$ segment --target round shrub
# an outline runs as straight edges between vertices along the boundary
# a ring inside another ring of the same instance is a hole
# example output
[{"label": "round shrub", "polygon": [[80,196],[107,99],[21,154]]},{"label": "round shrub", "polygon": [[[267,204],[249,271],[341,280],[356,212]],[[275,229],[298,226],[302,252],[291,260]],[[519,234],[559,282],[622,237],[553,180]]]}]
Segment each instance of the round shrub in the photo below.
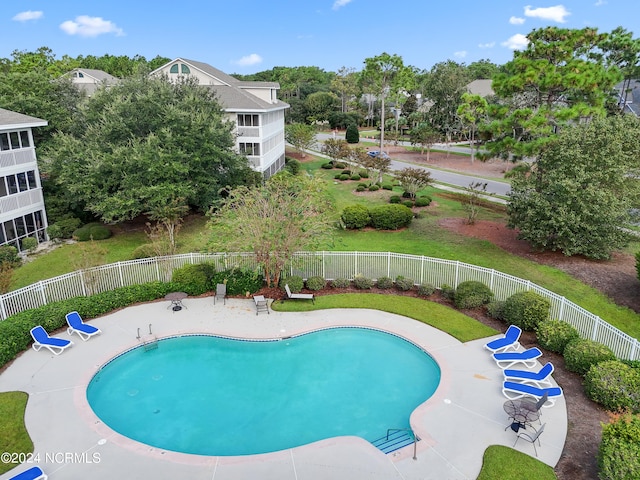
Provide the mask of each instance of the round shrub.
[{"label": "round shrub", "polygon": [[342,174],[339,173],[334,175],[334,179],[339,180],[341,179]]},{"label": "round shrub", "polygon": [[351,174],[350,179],[350,180],[355,181],[357,181],[361,179],[360,175],[356,173],[357,174]]},{"label": "round shrub", "polygon": [[348,288],[350,287],[350,283],[349,279],[345,278],[337,278],[333,280],[332,279],[331,286],[334,288]]},{"label": "round shrub", "polygon": [[350,175],[348,174],[343,174],[345,173],[341,174],[337,177],[337,178],[342,181],[346,181],[350,179]]},{"label": "round shrub", "polygon": [[321,165],[321,168],[326,169],[332,169],[334,168],[333,164],[329,162],[330,163],[325,163]]},{"label": "round shrub", "polygon": [[368,184],[361,182],[356,186],[366,188],[368,187]]},{"label": "round shrub", "polygon": [[351,176],[352,172],[350,169],[345,169],[340,173]]},{"label": "round shrub", "polygon": [[440,288],[442,296],[446,299],[453,301],[455,297],[456,289],[447,284],[442,284]]},{"label": "round shrub", "polygon": [[334,163],[334,168],[339,169],[344,169],[346,166],[347,165],[343,162],[338,162]]},{"label": "round shrub", "polygon": [[361,178],[369,178],[369,173],[365,170],[361,170],[357,173],[359,174]]},{"label": "round shrub", "polygon": [[403,202],[402,200],[402,205],[406,206],[408,208],[412,208],[414,206],[414,202],[411,200],[404,200]]},{"label": "round shrub", "polygon": [[361,185],[358,185],[356,188],[356,192],[364,192],[366,189],[366,187]]},{"label": "round shrub", "polygon": [[414,286],[414,280],[410,278],[407,278],[403,276],[398,276],[395,281],[395,285],[398,290],[403,291],[407,291],[411,290]]},{"label": "round shrub", "polygon": [[617,359],[610,348],[600,343],[587,339],[578,339],[572,341],[566,345],[563,355],[565,360],[565,364],[568,370],[584,376],[589,370],[591,366],[604,361]]},{"label": "round shrub", "polygon": [[519,327],[524,331],[533,331],[540,322],[548,318],[550,307],[550,301],[533,291],[517,292],[505,300],[502,313],[505,321]]},{"label": "round shrub", "polygon": [[298,293],[302,290],[304,286],[304,282],[302,277],[297,275],[292,275],[290,276],[282,276],[279,282],[279,286],[284,290],[286,285],[288,284],[290,289],[292,293]]},{"label": "round shrub", "polygon": [[640,413],[640,370],[631,367],[618,360],[608,360],[591,366],[585,376],[584,385],[586,396],[611,411],[629,411],[633,413]]},{"label": "round shrub", "polygon": [[296,159],[295,159],[287,157],[285,159],[285,169],[291,173],[293,175],[297,175],[300,173],[301,167],[301,163]]},{"label": "round shrub", "polygon": [[364,206],[359,204],[355,204],[345,207],[343,210],[341,216],[342,221],[347,229],[360,229],[366,227],[371,221],[369,210]]},{"label": "round shrub", "polygon": [[459,284],[454,295],[454,303],[457,309],[466,309],[475,308],[487,304],[492,300],[494,296],[488,286],[481,282],[477,281],[466,281]]},{"label": "round shrub", "polygon": [[489,302],[486,306],[486,311],[489,316],[494,319],[503,320],[503,313],[504,301],[494,300]]},{"label": "round shrub", "polygon": [[390,203],[393,204],[399,204],[401,201],[401,197],[397,195],[392,195],[389,200]]},{"label": "round shrub", "polygon": [[427,297],[433,294],[436,290],[435,286],[429,283],[424,283],[418,286],[418,295],[422,297]]},{"label": "round shrub", "polygon": [[32,237],[27,237],[23,239],[22,238],[21,246],[22,250],[30,252],[34,251],[37,247],[38,246],[38,242],[36,238]]},{"label": "round shrub", "polygon": [[389,183],[383,183],[382,185],[382,189],[391,191],[393,189],[393,185]]},{"label": "round shrub", "polygon": [[77,218],[72,217],[62,219],[51,225],[47,228],[47,232],[50,238],[55,240],[60,239],[68,239],[72,238],[74,231],[78,229],[81,225],[81,220]]},{"label": "round shrub", "polygon": [[536,336],[540,346],[550,351],[562,354],[567,344],[572,341],[580,338],[579,332],[573,326],[566,322],[558,320],[547,319],[539,322],[536,328]]},{"label": "round shrub", "polygon": [[356,125],[352,123],[347,126],[345,134],[345,138],[346,142],[350,144],[354,144],[359,143],[359,131]]},{"label": "round shrub", "polygon": [[393,280],[389,277],[385,276],[378,278],[376,284],[377,288],[382,289],[388,289],[392,288],[394,284]]},{"label": "round shrub", "polygon": [[425,196],[419,196],[415,201],[415,206],[418,207],[425,207],[430,205],[432,201],[431,197]]},{"label": "round shrub", "polygon": [[608,424],[603,425],[602,434],[598,455],[599,479],[604,480],[634,480],[640,478],[640,416],[627,414]]},{"label": "round shrub", "polygon": [[326,285],[326,282],[324,278],[320,276],[312,276],[307,279],[306,284],[307,289],[314,291],[316,291],[324,289]]},{"label": "round shrub", "polygon": [[356,288],[364,290],[373,288],[373,280],[363,275],[356,275],[353,280],[353,283]]},{"label": "round shrub", "polygon": [[377,184],[373,184],[368,187],[369,191],[374,192],[374,191],[378,191],[380,188]]},{"label": "round shrub", "polygon": [[201,295],[205,293],[209,290],[209,282],[208,271],[204,264],[188,264],[173,271],[172,278],[172,282],[179,285],[180,290],[190,295]]},{"label": "round shrub", "polygon": [[403,205],[389,204],[372,207],[369,211],[371,219],[371,224],[374,228],[382,230],[397,230],[397,229],[409,226],[413,218],[412,210]]},{"label": "round shrub", "polygon": [[156,250],[152,244],[144,244],[139,246],[133,251],[131,255],[131,259],[135,259],[150,258],[156,256]]},{"label": "round shrub", "polygon": [[108,239],[111,235],[111,231],[105,226],[99,223],[90,223],[83,226],[73,232],[73,238],[78,241],[101,240]]}]

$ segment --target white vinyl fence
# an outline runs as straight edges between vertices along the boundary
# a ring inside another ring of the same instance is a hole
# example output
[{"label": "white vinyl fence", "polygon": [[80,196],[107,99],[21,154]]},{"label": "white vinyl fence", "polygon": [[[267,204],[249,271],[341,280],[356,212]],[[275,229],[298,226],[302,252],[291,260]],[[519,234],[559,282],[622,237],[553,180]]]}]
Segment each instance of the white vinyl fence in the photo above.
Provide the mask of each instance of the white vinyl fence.
[{"label": "white vinyl fence", "polygon": [[[416,284],[429,283],[438,288],[445,284],[455,288],[463,281],[476,280],[485,283],[493,292],[497,300],[504,300],[518,291],[532,290],[551,301],[551,318],[566,321],[577,329],[581,336],[609,346],[619,358],[640,360],[640,346],[638,341],[565,298],[528,281],[490,269],[454,261],[421,256],[384,252],[301,252],[296,254],[287,273],[303,277],[320,276],[328,280],[339,278],[353,279],[358,274],[374,279],[384,276],[395,278],[400,275],[413,279]],[[69,298],[94,294],[120,287],[157,281],[170,281],[174,270],[185,265],[208,262],[214,264],[217,270],[225,270],[233,267],[258,268],[253,253],[215,254],[190,253],[166,257],[158,257],[114,263],[58,276],[5,294],[0,296],[0,320],[19,312]]]}]

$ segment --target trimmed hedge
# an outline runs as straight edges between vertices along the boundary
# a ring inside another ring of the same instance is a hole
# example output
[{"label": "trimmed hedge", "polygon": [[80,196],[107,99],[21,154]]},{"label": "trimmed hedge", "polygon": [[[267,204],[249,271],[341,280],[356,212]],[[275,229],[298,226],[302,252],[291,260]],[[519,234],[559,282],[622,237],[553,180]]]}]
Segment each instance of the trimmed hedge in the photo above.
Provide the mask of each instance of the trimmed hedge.
[{"label": "trimmed hedge", "polygon": [[326,282],[324,278],[320,276],[312,276],[307,279],[306,284],[307,289],[314,291],[318,291],[324,289],[326,285]]},{"label": "trimmed hedge", "polygon": [[640,370],[633,368],[618,360],[609,360],[592,365],[585,376],[584,385],[586,396],[603,406],[608,410],[615,412],[624,411],[629,411],[633,413],[640,413]]},{"label": "trimmed hedge", "polygon": [[331,282],[331,286],[334,288],[347,288],[351,285],[349,279],[345,278],[336,278]]},{"label": "trimmed hedge", "polygon": [[616,420],[603,426],[602,435],[598,456],[599,476],[600,480],[637,480],[640,476],[640,415],[623,415]]},{"label": "trimmed hedge", "polygon": [[286,285],[288,284],[289,288],[292,293],[298,293],[302,290],[304,286],[304,282],[302,277],[297,275],[292,275],[290,276],[281,276],[279,284],[280,288],[284,290]]},{"label": "trimmed hedge", "polygon": [[211,286],[211,281],[215,272],[215,267],[209,263],[202,263],[200,264],[188,264],[173,271],[172,278],[172,282],[179,286],[179,290],[193,296],[201,295],[212,289]]},{"label": "trimmed hedge", "polygon": [[397,229],[409,226],[413,218],[413,213],[410,208],[403,205],[395,204],[387,204],[374,207],[368,210],[371,218],[371,225],[375,228],[381,230],[397,230]]},{"label": "trimmed hedge", "polygon": [[566,345],[563,356],[564,356],[566,368],[570,371],[577,373],[583,376],[587,373],[592,366],[604,361],[615,360],[616,358],[610,348],[600,343],[587,339],[580,339],[572,341]]},{"label": "trimmed hedge", "polygon": [[558,320],[547,319],[539,323],[536,328],[536,336],[540,346],[550,351],[562,354],[567,344],[580,338],[579,332],[573,326],[566,322]]},{"label": "trimmed hedge", "polygon": [[163,297],[168,293],[179,290],[178,286],[170,282],[154,282],[145,284],[128,286],[86,297],[77,297],[52,303],[41,307],[24,311],[10,317],[0,323],[0,367],[12,360],[21,352],[28,348],[32,342],[30,331],[34,326],[42,325],[49,333],[59,329],[66,325],[65,315],[72,311],[77,311],[83,319],[88,320],[136,303],[152,301]]},{"label": "trimmed hedge", "polygon": [[396,289],[397,289],[401,291],[408,291],[414,288],[414,283],[415,283],[413,279],[402,276],[397,276],[395,282]]},{"label": "trimmed hedge", "polygon": [[388,276],[378,277],[376,284],[377,288],[382,289],[388,289],[393,288],[394,284],[393,280],[389,277]]},{"label": "trimmed hedge", "polygon": [[418,286],[418,295],[422,297],[427,297],[433,294],[436,290],[435,286],[429,283],[424,283]]},{"label": "trimmed hedge", "polygon": [[466,281],[459,284],[455,292],[453,301],[456,307],[460,309],[467,309],[479,307],[490,302],[494,296],[489,287],[483,283],[478,281]]},{"label": "trimmed hedge", "polygon": [[360,229],[366,227],[371,221],[369,211],[365,205],[355,204],[347,206],[343,210],[341,216],[342,221],[347,229]]},{"label": "trimmed hedge", "polygon": [[73,238],[76,240],[81,242],[84,241],[95,240],[93,241],[103,240],[111,237],[111,230],[107,227],[99,223],[89,223],[79,228],[73,232]]},{"label": "trimmed hedge", "polygon": [[353,280],[353,283],[356,288],[365,290],[367,289],[371,289],[373,286],[373,280],[363,275],[356,275]]},{"label": "trimmed hedge", "polygon": [[539,323],[547,319],[549,314],[550,306],[550,301],[533,291],[517,292],[505,300],[502,310],[503,319],[508,323],[513,324],[519,327],[524,331],[533,331]]}]

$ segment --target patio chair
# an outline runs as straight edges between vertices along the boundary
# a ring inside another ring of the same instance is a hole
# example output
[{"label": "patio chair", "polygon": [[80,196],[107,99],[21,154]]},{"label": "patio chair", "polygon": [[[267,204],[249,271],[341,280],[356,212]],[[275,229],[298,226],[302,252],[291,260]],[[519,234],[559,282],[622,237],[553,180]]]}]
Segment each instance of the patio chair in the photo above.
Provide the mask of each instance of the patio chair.
[{"label": "patio chair", "polygon": [[218,283],[216,286],[216,293],[214,297],[214,303],[215,305],[218,299],[222,299],[223,300],[223,304],[226,304],[226,299],[227,293],[226,288],[226,284],[222,283]]},{"label": "patio chair", "polygon": [[285,288],[287,296],[287,299],[297,299],[312,300],[312,303],[315,303],[315,297],[313,294],[293,293],[292,293],[288,284],[285,284]]},{"label": "patio chair", "polygon": [[39,466],[34,466],[26,470],[15,476],[10,478],[9,480],[47,480],[48,477],[42,470]]},{"label": "patio chair", "polygon": [[553,363],[547,362],[538,372],[528,371],[530,370],[507,369],[503,370],[504,378],[505,381],[515,381],[523,383],[532,384],[540,388],[546,387],[550,387],[551,385],[550,377],[554,370]]},{"label": "patio chair", "polygon": [[54,337],[50,337],[46,331],[42,326],[39,325],[32,328],[30,332],[34,342],[31,347],[36,351],[39,351],[42,347],[46,348],[55,355],[58,355],[74,343],[70,340]]},{"label": "patio chair", "polygon": [[268,315],[269,314],[270,314],[268,306],[268,302],[263,295],[255,295],[253,297],[256,308],[256,314],[257,316],[259,312],[263,312],[266,311]]},{"label": "patio chair", "polygon": [[513,446],[514,448],[517,442],[521,438],[533,444],[535,453],[537,458],[537,449],[535,444],[536,440],[541,447],[539,436],[543,433],[545,428],[546,424],[544,424],[537,431],[533,427],[529,427],[534,431],[531,433],[525,430],[521,430],[517,433],[516,440]]},{"label": "patio chair", "polygon": [[71,335],[76,332],[84,342],[85,341],[97,334],[101,333],[101,330],[95,326],[84,323],[77,311],[73,311],[65,315],[68,326],[67,333]]},{"label": "patio chair", "polygon": [[494,353],[504,352],[511,349],[516,350],[518,349],[520,345],[519,341],[522,331],[518,326],[510,325],[503,337],[494,340],[487,343],[484,347]]},{"label": "patio chair", "polygon": [[506,352],[494,353],[492,356],[494,360],[500,368],[507,369],[517,364],[521,364],[529,368],[533,368],[536,364],[538,358],[542,356],[542,352],[536,347],[534,347],[521,352]]},{"label": "patio chair", "polygon": [[555,403],[555,399],[562,396],[563,394],[561,387],[554,387],[540,388],[530,385],[514,382],[504,381],[502,390],[505,397],[511,400],[526,397],[526,396],[533,397],[537,400],[543,398],[546,394],[548,398],[545,403],[540,407],[552,407]]}]

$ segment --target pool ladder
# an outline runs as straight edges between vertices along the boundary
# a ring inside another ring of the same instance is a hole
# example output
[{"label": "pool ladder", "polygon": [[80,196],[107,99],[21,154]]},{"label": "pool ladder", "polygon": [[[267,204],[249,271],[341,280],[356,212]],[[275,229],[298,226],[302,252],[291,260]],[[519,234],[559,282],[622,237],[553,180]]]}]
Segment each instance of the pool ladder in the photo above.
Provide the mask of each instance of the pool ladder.
[{"label": "pool ladder", "polygon": [[143,348],[145,352],[159,348],[158,347],[158,339],[152,333],[151,326],[153,325],[151,324],[148,325],[149,333],[147,337],[141,337],[140,332],[140,327],[137,328],[137,335],[136,339],[143,343]]},{"label": "pool ladder", "polygon": [[414,431],[410,428],[389,428],[385,436],[372,442],[373,445],[384,453],[389,454],[413,443],[413,459],[417,461],[417,443],[420,439],[416,435]]}]

